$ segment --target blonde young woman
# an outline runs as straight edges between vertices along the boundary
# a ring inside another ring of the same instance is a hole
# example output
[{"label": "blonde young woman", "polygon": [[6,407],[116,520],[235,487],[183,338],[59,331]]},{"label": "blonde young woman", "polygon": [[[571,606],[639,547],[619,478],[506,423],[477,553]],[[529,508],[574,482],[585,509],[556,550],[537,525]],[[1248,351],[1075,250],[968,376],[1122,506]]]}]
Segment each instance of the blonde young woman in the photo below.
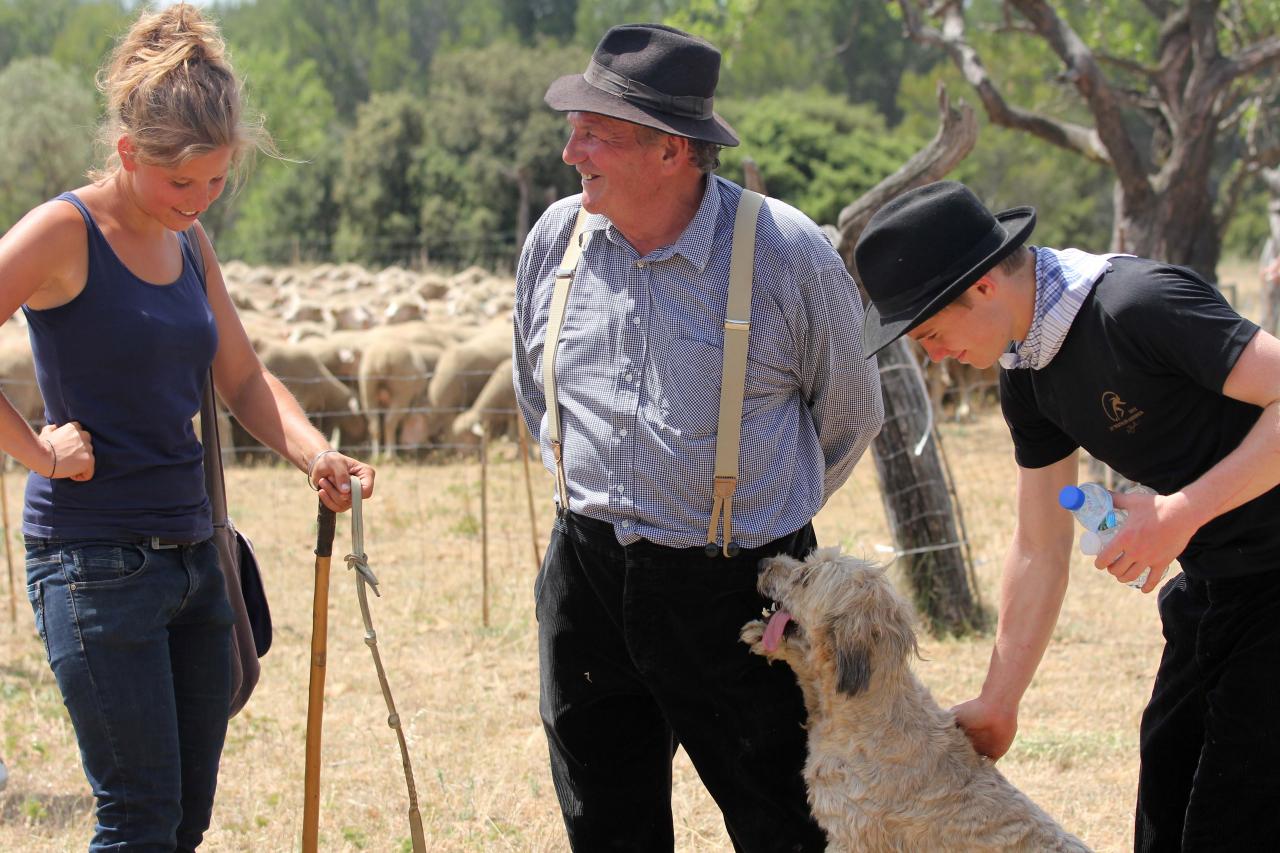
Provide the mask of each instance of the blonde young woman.
[{"label": "blonde young woman", "polygon": [[[143,13],[117,47],[99,78],[108,103],[103,132],[112,154],[93,182],[33,209],[0,240],[0,317],[25,312],[49,424],[35,434],[7,402],[0,399],[0,448],[30,468],[24,511],[29,595],[50,662],[76,732],[84,768],[97,799],[97,827],[89,850],[193,851],[209,824],[227,721],[232,616],[211,538],[210,509],[203,483],[201,449],[191,425],[211,365],[218,395],[253,434],[303,471],[326,505],[339,512],[351,506],[349,475],[358,475],[364,497],[373,493],[374,469],[331,449],[284,387],[259,363],[236,313],[199,217],[219,197],[243,153],[270,141],[241,114],[240,90],[217,29],[191,6],[177,5],[157,14]],[[198,276],[201,264],[207,271],[207,299]]]}]

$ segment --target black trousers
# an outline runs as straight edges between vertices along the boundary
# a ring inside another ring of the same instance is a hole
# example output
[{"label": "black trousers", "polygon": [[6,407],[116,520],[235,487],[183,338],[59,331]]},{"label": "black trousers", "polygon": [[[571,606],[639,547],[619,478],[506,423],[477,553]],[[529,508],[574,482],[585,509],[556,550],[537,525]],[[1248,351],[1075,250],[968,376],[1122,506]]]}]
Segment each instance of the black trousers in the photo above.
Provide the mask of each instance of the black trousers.
[{"label": "black trousers", "polygon": [[1141,766],[1135,828],[1135,850],[1144,853],[1171,851],[1257,851],[1278,849],[1280,835],[1280,570],[1262,575],[1205,582],[1179,575],[1161,591],[1159,604],[1166,644],[1151,699],[1143,715],[1141,730]]},{"label": "black trousers", "polygon": [[643,541],[622,548],[610,525],[568,513],[558,518],[535,587],[541,674],[540,711],[548,737],[552,775],[571,844],[576,851],[631,850],[650,853],[674,848],[671,803],[672,761],[677,745],[683,746],[722,813],[735,849],[742,851],[824,851],[826,837],[810,816],[801,773],[806,754],[805,714],[801,694],[789,667],[769,664],[737,639],[741,628],[767,605],[755,588],[759,559],[781,552],[803,557],[817,545],[812,526],[733,559],[706,557],[701,548],[671,549]]}]

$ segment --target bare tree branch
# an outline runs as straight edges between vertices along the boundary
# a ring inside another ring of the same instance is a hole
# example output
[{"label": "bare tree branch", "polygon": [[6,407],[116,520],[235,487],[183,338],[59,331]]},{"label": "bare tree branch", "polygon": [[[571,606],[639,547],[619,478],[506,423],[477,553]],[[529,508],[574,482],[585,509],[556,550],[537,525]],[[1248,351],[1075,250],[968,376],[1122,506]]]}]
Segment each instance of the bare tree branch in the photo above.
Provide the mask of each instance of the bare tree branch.
[{"label": "bare tree branch", "polygon": [[856,270],[852,261],[853,248],[868,220],[885,203],[905,191],[941,179],[966,157],[976,143],[979,128],[972,109],[962,101],[952,108],[944,84],[938,83],[940,126],[933,139],[900,168],[854,202],[843,209],[838,218],[839,240],[836,247],[856,277]]},{"label": "bare tree branch", "polygon": [[1090,50],[1075,32],[1045,0],[1009,0],[1013,5],[1028,19],[1072,73],[1076,87],[1088,104],[1097,124],[1095,132],[1106,149],[1123,191],[1131,199],[1148,198],[1152,191],[1141,156],[1125,125],[1116,94],[1103,76]]},{"label": "bare tree branch", "polygon": [[1225,73],[1233,80],[1269,68],[1275,68],[1280,60],[1280,37],[1273,36],[1257,42],[1245,48],[1227,60]]},{"label": "bare tree branch", "polygon": [[[1220,258],[1222,232],[1249,187],[1265,169],[1280,167],[1280,139],[1267,128],[1248,139],[1241,124],[1250,117],[1240,101],[1255,97],[1260,115],[1280,113],[1280,89],[1275,82],[1280,66],[1280,38],[1270,18],[1260,26],[1245,11],[1251,0],[1141,0],[1141,9],[1154,15],[1160,29],[1152,63],[1095,52],[1057,11],[1055,0],[1002,0],[1003,11],[1016,10],[1061,62],[1060,79],[1074,86],[1089,111],[1092,128],[1023,110],[1005,101],[1006,93],[990,74],[966,32],[966,0],[898,0],[908,38],[943,49],[977,93],[992,123],[1020,130],[1109,166],[1116,180],[1112,249],[1183,262],[1211,276]],[[989,51],[1015,51],[1019,43],[1012,35],[1001,35]],[[1136,115],[1151,124],[1151,136],[1130,130]],[[1218,176],[1223,157],[1230,157],[1226,176]],[[1280,224],[1280,191],[1276,192],[1276,221]],[[1006,21],[1002,31],[1022,30]]]},{"label": "bare tree branch", "polygon": [[1100,61],[1147,79],[1154,80],[1159,74],[1159,68],[1152,68],[1125,58],[1105,53],[1098,53],[1097,56]]},{"label": "bare tree branch", "polygon": [[989,76],[979,54],[964,38],[964,18],[961,3],[956,0],[949,0],[938,7],[944,21],[942,30],[924,25],[913,0],[899,0],[908,36],[918,42],[940,47],[948,53],[978,95],[991,121],[999,125],[1026,132],[1099,163],[1110,165],[1111,159],[1096,133],[1090,128],[1010,106]]}]

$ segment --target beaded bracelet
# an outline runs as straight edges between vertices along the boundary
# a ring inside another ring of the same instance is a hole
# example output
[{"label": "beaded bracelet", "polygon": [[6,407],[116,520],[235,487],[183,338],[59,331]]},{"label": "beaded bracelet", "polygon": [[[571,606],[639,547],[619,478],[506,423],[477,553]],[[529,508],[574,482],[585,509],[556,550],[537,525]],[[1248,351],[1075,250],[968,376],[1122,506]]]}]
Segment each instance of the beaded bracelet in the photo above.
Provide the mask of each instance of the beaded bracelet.
[{"label": "beaded bracelet", "polygon": [[320,491],[319,487],[313,483],[312,476],[315,466],[321,457],[327,454],[338,453],[336,449],[327,449],[319,452],[313,457],[307,467],[306,476],[308,484],[314,491]]}]

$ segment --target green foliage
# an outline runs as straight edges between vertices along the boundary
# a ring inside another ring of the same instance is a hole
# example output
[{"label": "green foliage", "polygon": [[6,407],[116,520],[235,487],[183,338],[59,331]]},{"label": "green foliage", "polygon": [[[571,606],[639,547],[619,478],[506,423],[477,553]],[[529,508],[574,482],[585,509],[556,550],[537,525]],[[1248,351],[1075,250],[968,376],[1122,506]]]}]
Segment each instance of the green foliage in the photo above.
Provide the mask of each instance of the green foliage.
[{"label": "green foliage", "polygon": [[376,94],[358,109],[355,127],[347,138],[335,190],[340,212],[333,253],[340,259],[386,264],[398,248],[414,245],[417,235],[417,193],[411,177],[411,168],[424,137],[424,128],[428,118],[423,100],[405,92]]},{"label": "green foliage", "polygon": [[[563,120],[541,101],[548,83],[560,74],[580,72],[604,30],[620,22],[658,21],[691,30],[715,43],[725,55],[716,107],[740,132],[744,145],[722,152],[723,174],[740,181],[743,156],[756,160],[771,191],[824,223],[913,154],[937,129],[934,82],[945,78],[954,97],[972,96],[954,68],[941,55],[902,38],[896,4],[871,0],[220,0],[204,7],[220,23],[254,108],[263,112],[284,158],[259,157],[250,180],[204,216],[222,256],[257,261],[353,259],[372,264],[433,259],[447,264],[510,264],[523,230],[551,200],[576,191],[574,173],[559,160],[566,133]],[[132,0],[0,0],[0,68],[17,57],[54,56],[63,69],[9,87],[0,137],[0,228],[43,199],[73,184],[86,167],[94,116],[91,74],[140,6]],[[1108,171],[1026,135],[989,126],[978,108],[982,129],[977,148],[952,176],[968,182],[993,206],[1034,203],[1041,212],[1037,241],[1104,250],[1110,242],[1112,185]],[[1004,30],[1000,0],[970,0],[969,33],[1012,104],[1087,123],[1091,119],[1048,46],[1038,38]],[[1053,0],[1054,7],[1097,49],[1137,62],[1151,63],[1161,23],[1129,0]],[[1250,252],[1265,233],[1264,194],[1251,187],[1227,236],[1228,250]],[[1241,40],[1277,30],[1280,0],[1257,0],[1235,8]],[[1105,73],[1121,81],[1128,72],[1108,62]],[[1225,146],[1220,170],[1230,169],[1234,154]]]},{"label": "green foliage", "polygon": [[578,0],[501,0],[503,18],[512,24],[524,43],[532,43],[539,37],[548,37],[563,40],[573,36],[575,15],[579,5]]},{"label": "green foliage", "polygon": [[292,62],[312,61],[342,118],[350,122],[358,106],[373,94],[403,89],[420,95],[426,92],[428,67],[438,43],[446,1],[429,0],[272,0],[268,2],[230,4],[217,8],[227,40],[236,47],[281,48]]},{"label": "green foliage", "polygon": [[247,181],[239,193],[209,212],[222,215],[221,221],[205,222],[219,236],[218,246],[225,256],[253,262],[284,262],[305,258],[328,257],[339,215],[333,188],[338,170],[343,132],[337,123],[335,106],[314,62],[307,60],[293,64],[282,49],[249,49],[236,55],[237,68],[245,80],[250,107],[265,113],[267,125],[283,157],[279,159],[259,155],[252,181]]},{"label": "green foliage", "polygon": [[770,194],[797,207],[819,223],[835,223],[841,210],[903,164],[923,142],[902,134],[889,134],[883,118],[869,106],[851,104],[839,96],[813,89],[802,92],[781,92],[756,99],[726,103],[722,111],[741,136],[742,146],[722,151],[722,175],[742,183],[742,159],[749,156],[756,162]]},{"label": "green foliage", "polygon": [[114,45],[116,39],[126,31],[132,16],[122,3],[117,0],[77,3],[67,15],[49,50],[51,57],[64,67],[90,82]]},{"label": "green foliage", "polygon": [[680,0],[596,0],[579,3],[575,17],[575,42],[589,52],[611,26],[624,23],[653,22],[664,22],[668,16],[682,5]]},{"label": "green foliage", "polygon": [[76,4],[74,0],[0,0],[0,67],[4,67],[15,59],[49,54],[53,44],[67,17]]},{"label": "green foliage", "polygon": [[0,74],[0,123],[0,232],[6,230],[28,210],[59,193],[79,184],[90,162],[96,109],[93,93],[85,83],[50,59],[43,57],[31,57],[13,61]]},{"label": "green foliage", "polygon": [[899,77],[921,52],[915,45],[901,37],[900,24],[891,17],[883,0],[693,0],[665,17],[663,22],[700,35],[721,48],[724,58],[721,92],[731,96],[761,96],[782,88],[805,89],[818,85],[830,92],[844,94],[850,101],[873,103],[892,123],[897,121],[895,97]]},{"label": "green foliage", "polygon": [[898,121],[895,100],[898,79],[905,69],[921,65],[922,50],[901,37],[900,24],[894,20],[883,0],[603,0],[579,6],[577,21],[578,43],[590,48],[611,25],[623,22],[657,21],[701,36],[722,50],[723,64],[718,94],[721,98],[762,96],[781,89],[806,89],[815,86],[846,95],[850,101],[873,103],[892,122]]},{"label": "green foliage", "polygon": [[[584,63],[579,51],[545,44],[531,49],[500,41],[485,48],[458,51],[441,56],[433,69],[433,83],[429,100],[430,121],[424,147],[415,165],[415,177],[423,197],[420,222],[422,239],[429,254],[449,262],[492,260],[495,248],[507,259],[517,252],[522,220],[527,227],[549,201],[575,191],[574,173],[559,159],[566,135],[564,119],[542,102],[549,81],[580,69]],[[521,212],[522,186],[525,209]]]}]

